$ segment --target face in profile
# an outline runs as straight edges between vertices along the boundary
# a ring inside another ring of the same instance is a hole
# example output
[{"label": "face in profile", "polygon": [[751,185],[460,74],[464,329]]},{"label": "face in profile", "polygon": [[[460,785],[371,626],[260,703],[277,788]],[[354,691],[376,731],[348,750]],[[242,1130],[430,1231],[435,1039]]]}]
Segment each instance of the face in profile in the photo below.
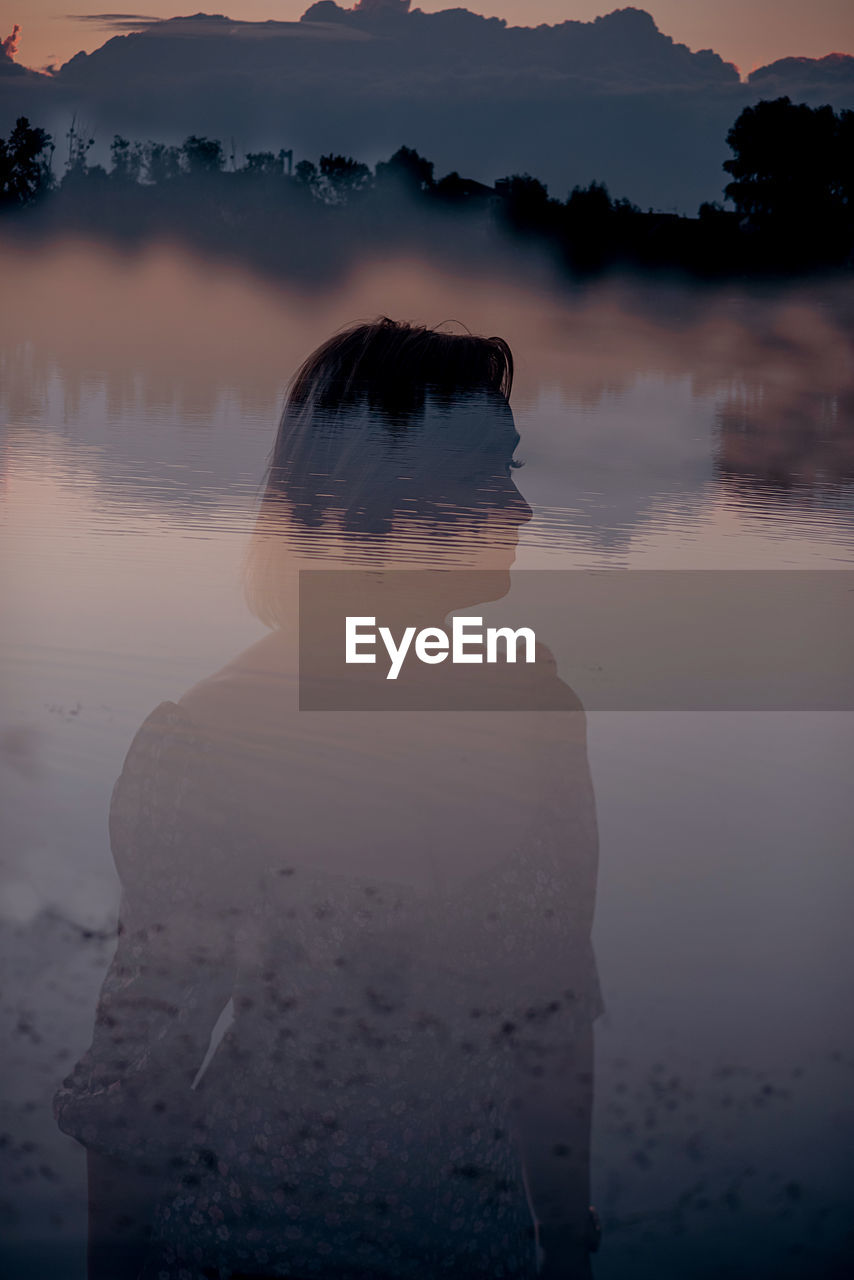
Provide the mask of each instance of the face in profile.
[{"label": "face in profile", "polygon": [[327,556],[337,543],[349,558],[391,565],[410,562],[458,568],[509,568],[514,560],[520,526],[531,518],[531,510],[514,483],[514,455],[519,439],[510,407],[502,397],[480,392],[428,397],[416,412],[390,416],[365,402],[313,417],[303,440],[299,441],[274,493],[276,511],[284,532],[302,551]]},{"label": "face in profile", "polygon": [[435,550],[439,559],[460,568],[509,569],[514,562],[520,527],[530,520],[533,512],[515,484],[515,451],[520,439],[509,406],[488,396],[456,397],[452,404],[439,407],[428,406],[423,427],[429,438],[425,452],[427,459],[435,459],[435,470],[430,482],[437,489],[434,530]]}]

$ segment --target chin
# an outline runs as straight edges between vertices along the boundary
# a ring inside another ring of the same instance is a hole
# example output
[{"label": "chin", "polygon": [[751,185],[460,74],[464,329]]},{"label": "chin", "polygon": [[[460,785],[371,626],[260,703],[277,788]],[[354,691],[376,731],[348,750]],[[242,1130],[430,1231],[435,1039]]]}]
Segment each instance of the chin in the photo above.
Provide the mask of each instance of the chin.
[{"label": "chin", "polygon": [[469,571],[479,575],[481,579],[477,584],[477,600],[471,603],[484,603],[501,599],[509,592],[511,583],[510,570],[513,561],[500,566],[493,563],[489,565],[472,565]]}]

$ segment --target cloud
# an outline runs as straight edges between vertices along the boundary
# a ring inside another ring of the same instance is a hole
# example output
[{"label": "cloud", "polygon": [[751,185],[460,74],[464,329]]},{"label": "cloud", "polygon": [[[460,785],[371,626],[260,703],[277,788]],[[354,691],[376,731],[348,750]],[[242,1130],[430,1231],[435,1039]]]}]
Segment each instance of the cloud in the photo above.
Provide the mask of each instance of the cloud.
[{"label": "cloud", "polygon": [[371,14],[383,14],[391,12],[400,13],[407,13],[411,6],[411,0],[359,0],[354,9],[355,12]]},{"label": "cloud", "polygon": [[836,96],[841,93],[847,100],[844,105],[854,105],[854,56],[838,53],[832,53],[820,58],[790,57],[782,59],[753,71],[748,78],[748,83],[764,97],[785,93],[796,96],[811,95],[815,92]]},{"label": "cloud", "polygon": [[[511,172],[534,172],[562,199],[573,185],[597,180],[642,205],[694,213],[700,202],[722,198],[727,132],[743,107],[770,92],[757,76],[746,86],[735,68],[710,50],[692,51],[660,31],[648,13],[626,8],[589,22],[573,21],[535,28],[515,28],[457,7],[431,15],[413,7],[379,29],[376,10],[344,8],[326,0],[308,9],[309,22],[248,22],[201,14],[178,19],[152,20],[130,14],[83,14],[79,20],[126,24],[127,37],[71,59],[54,77],[39,77],[46,107],[27,109],[50,127],[68,108],[85,112],[101,140],[115,134],[180,143],[190,132],[234,139],[242,151],[294,148],[298,156],[314,158],[325,152],[346,152],[372,164],[406,143],[435,161],[438,173],[456,170],[487,184]],[[854,107],[845,58],[825,63],[774,68],[773,92],[786,92],[794,72],[802,85],[810,75],[836,88],[808,87],[802,97]],[[11,82],[18,65],[5,62],[7,118],[20,114],[22,94]]]},{"label": "cloud", "polygon": [[16,23],[10,35],[5,38],[0,44],[3,55],[11,60],[18,53],[18,42],[21,30],[20,25]]},{"label": "cloud", "polygon": [[86,23],[106,29],[118,32],[136,32],[144,27],[158,23],[161,19],[148,15],[116,13],[95,13],[93,14],[69,14],[65,15],[66,20]]},{"label": "cloud", "polygon": [[99,13],[97,14],[69,14],[65,16],[69,20],[99,23],[106,23],[130,21],[159,21],[150,15],[119,13]]}]

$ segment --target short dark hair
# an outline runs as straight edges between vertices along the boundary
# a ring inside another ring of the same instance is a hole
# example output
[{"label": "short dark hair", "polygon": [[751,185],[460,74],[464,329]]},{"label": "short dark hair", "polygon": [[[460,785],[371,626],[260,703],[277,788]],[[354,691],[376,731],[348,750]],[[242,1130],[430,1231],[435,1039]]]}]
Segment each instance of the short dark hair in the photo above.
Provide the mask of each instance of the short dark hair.
[{"label": "short dark hair", "polygon": [[492,392],[509,401],[513,380],[513,357],[508,344],[501,338],[447,332],[382,317],[372,323],[358,324],[333,335],[305,360],[292,380],[283,418],[283,427],[290,409],[312,408],[329,412],[361,400],[391,415],[417,412],[429,392],[438,395],[481,391]]}]

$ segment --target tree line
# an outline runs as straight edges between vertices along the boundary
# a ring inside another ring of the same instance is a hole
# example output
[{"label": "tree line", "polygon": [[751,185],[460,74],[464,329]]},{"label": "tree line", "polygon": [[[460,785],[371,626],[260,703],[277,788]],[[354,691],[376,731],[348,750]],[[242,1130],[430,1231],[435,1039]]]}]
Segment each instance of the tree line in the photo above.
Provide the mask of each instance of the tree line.
[{"label": "tree line", "polygon": [[396,216],[441,209],[480,215],[510,234],[548,243],[575,269],[595,269],[618,263],[680,267],[708,274],[854,266],[854,112],[797,104],[784,97],[744,109],[726,136],[732,155],[723,166],[730,179],[723,190],[726,203],[704,202],[695,218],[641,209],[626,198],[614,199],[602,182],[574,187],[564,201],[549,194],[546,184],[526,173],[507,176],[488,186],[453,172],[437,179],[433,162],[406,145],[373,168],[350,156],[333,153],[295,163],[292,150],[249,152],[239,164],[219,140],[191,134],[181,146],[113,137],[109,168],[89,162],[94,141],[72,121],[62,171],[57,173],[52,136],[21,117],[7,139],[0,139],[0,206],[6,210],[54,203],[59,210],[122,215],[134,202],[163,218],[170,210],[223,220],[237,232],[285,210],[295,214],[358,218],[361,224],[394,208]]}]

